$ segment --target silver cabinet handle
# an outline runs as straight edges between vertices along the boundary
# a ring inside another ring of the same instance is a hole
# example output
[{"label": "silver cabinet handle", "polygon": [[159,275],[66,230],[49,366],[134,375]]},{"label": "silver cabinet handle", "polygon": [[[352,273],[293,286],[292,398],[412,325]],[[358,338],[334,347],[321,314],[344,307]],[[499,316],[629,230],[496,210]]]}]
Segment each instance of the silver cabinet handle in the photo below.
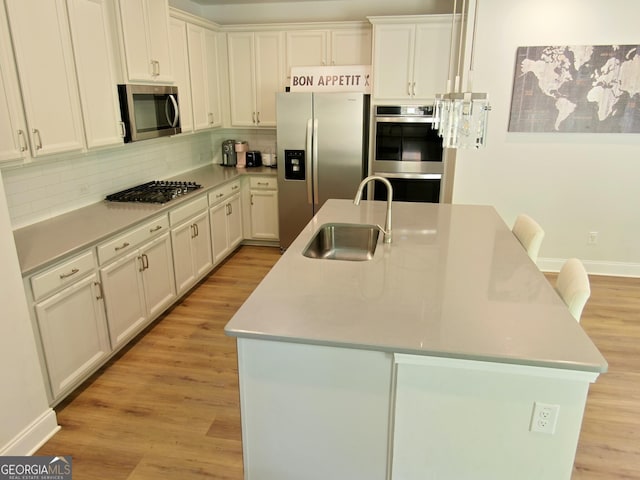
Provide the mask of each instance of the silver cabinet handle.
[{"label": "silver cabinet handle", "polygon": [[142,272],[147,269],[149,268],[148,257],[146,254],[140,254],[142,255],[138,256],[138,260],[139,260],[141,265],[139,269],[140,272]]},{"label": "silver cabinet handle", "polygon": [[412,84],[412,96],[415,96],[416,95],[415,91],[415,87],[416,83],[414,81]]},{"label": "silver cabinet handle", "polygon": [[257,182],[257,185],[262,186],[269,186],[269,183],[267,182]]},{"label": "silver cabinet handle", "polygon": [[42,149],[42,142],[40,133],[38,129],[33,129],[32,132],[36,146],[36,150],[38,150]]},{"label": "silver cabinet handle", "polygon": [[233,187],[232,185],[232,190],[237,190],[239,187],[239,185],[234,185]]},{"label": "silver cabinet handle", "polygon": [[256,111],[252,112],[252,123],[256,124],[256,112],[254,112]]},{"label": "silver cabinet handle", "polygon": [[224,196],[224,193],[218,193],[217,195],[216,193],[216,198],[220,198]]},{"label": "silver cabinet handle", "polygon": [[121,250],[131,245],[129,244],[131,243],[125,242],[120,246],[116,247],[115,246],[114,250],[117,251]]},{"label": "silver cabinet handle", "polygon": [[260,111],[256,112],[256,124],[260,124],[260,112],[258,112]]},{"label": "silver cabinet handle", "polygon": [[152,76],[159,76],[160,74],[160,70],[159,61],[155,60],[151,60],[152,74]]},{"label": "silver cabinet handle", "polygon": [[162,227],[161,225],[160,225],[158,225],[154,227],[149,230],[150,233],[153,233],[163,228]]},{"label": "silver cabinet handle", "polygon": [[254,196],[252,193],[250,199],[250,204],[253,205],[254,205],[254,201],[253,200]]},{"label": "silver cabinet handle", "polygon": [[18,137],[20,148],[19,147],[20,152],[23,152],[27,150],[27,146],[25,137],[23,129],[19,129],[18,132]]},{"label": "silver cabinet handle", "polygon": [[211,126],[214,122],[214,118],[213,113],[208,113],[209,123]]},{"label": "silver cabinet handle", "polygon": [[198,224],[194,224],[195,230],[195,235],[196,237],[199,236],[199,228]]},{"label": "silver cabinet handle", "polygon": [[102,285],[100,282],[94,282],[94,286],[96,286],[97,287],[99,292],[97,296],[96,295],[96,300],[100,300],[104,298],[104,295]]},{"label": "silver cabinet handle", "polygon": [[74,268],[68,273],[64,273],[59,275],[60,280],[61,279],[64,279],[76,274],[80,271],[79,270],[78,268]]},{"label": "silver cabinet handle", "polygon": [[123,121],[119,121],[121,122],[118,122],[120,127],[120,134],[123,139],[126,135],[126,126],[124,122]]},{"label": "silver cabinet handle", "polygon": [[407,95],[410,96],[411,96],[411,82],[408,82],[407,89]]},{"label": "silver cabinet handle", "polygon": [[197,224],[192,224],[191,227],[192,233],[191,238],[196,238],[198,235],[199,237],[199,229]]}]

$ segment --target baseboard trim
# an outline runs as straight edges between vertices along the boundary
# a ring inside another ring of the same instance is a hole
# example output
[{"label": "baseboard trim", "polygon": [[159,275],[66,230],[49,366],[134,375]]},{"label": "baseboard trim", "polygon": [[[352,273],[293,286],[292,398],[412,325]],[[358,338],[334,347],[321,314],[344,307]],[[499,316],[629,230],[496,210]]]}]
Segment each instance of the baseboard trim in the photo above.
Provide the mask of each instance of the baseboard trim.
[{"label": "baseboard trim", "polygon": [[[640,278],[640,263],[609,262],[588,260],[582,260],[586,270],[589,274],[609,276],[630,277]],[[547,272],[559,272],[566,259],[548,258],[539,258],[537,264],[540,270]]]},{"label": "baseboard trim", "polygon": [[26,428],[7,444],[0,449],[0,456],[23,456],[32,455],[45,443],[62,428],[57,423],[56,415],[54,410],[49,407],[42,415]]}]

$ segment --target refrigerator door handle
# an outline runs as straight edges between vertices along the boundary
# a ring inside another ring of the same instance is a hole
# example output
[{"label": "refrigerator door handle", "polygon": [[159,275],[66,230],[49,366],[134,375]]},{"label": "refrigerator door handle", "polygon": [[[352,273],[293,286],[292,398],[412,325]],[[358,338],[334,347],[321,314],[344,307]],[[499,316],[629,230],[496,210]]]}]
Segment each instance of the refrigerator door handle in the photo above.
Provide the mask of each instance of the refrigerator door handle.
[{"label": "refrigerator door handle", "polygon": [[[308,119],[307,123],[305,157],[305,172],[311,172],[310,167],[312,147],[314,143],[313,134],[312,119]],[[307,187],[308,203],[311,204],[313,203],[313,195],[312,182],[307,173],[306,183]]]},{"label": "refrigerator door handle", "polygon": [[317,206],[319,203],[319,192],[318,169],[318,119],[314,119],[313,132],[313,159],[312,157],[313,165],[313,184],[314,202]]}]

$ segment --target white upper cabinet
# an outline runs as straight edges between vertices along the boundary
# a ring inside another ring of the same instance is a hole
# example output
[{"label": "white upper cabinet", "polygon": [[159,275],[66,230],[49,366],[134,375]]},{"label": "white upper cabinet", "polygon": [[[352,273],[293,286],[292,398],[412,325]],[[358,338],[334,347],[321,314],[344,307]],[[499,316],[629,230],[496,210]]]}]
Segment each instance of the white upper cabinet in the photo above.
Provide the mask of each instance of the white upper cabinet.
[{"label": "white upper cabinet", "polygon": [[289,83],[292,67],[335,65],[371,65],[372,35],[370,26],[349,23],[345,25],[339,24],[326,30],[291,30],[286,32],[286,67],[287,83]]},{"label": "white upper cabinet", "polygon": [[[79,150],[84,146],[81,112],[66,5],[64,0],[52,0],[44,2],[37,0],[6,0],[6,4],[23,101],[28,127],[28,134],[31,147],[31,154],[35,157],[42,155]],[[18,145],[22,145],[19,137]]]},{"label": "white upper cabinet", "polygon": [[194,128],[193,121],[191,82],[189,67],[189,55],[186,32],[186,22],[172,17],[170,20],[170,48],[174,77],[174,83],[178,90],[180,117],[180,121],[182,133],[192,132]]},{"label": "white upper cabinet", "polygon": [[17,73],[15,69],[15,65],[7,21],[4,8],[0,8],[0,162],[23,159],[29,157],[28,137],[26,121],[22,107]]},{"label": "white upper cabinet", "polygon": [[188,52],[189,59],[194,123],[195,130],[200,130],[208,128],[222,126],[222,121],[219,78],[218,43],[218,33],[197,25],[187,24]]},{"label": "white upper cabinet", "polygon": [[233,126],[249,126],[272,127],[276,126],[275,111],[275,94],[283,90],[283,54],[282,50],[283,33],[275,31],[264,31],[262,32],[233,32],[228,34],[229,81],[230,91],[231,122]]},{"label": "white upper cabinet", "polygon": [[371,65],[372,38],[372,33],[371,28],[366,27],[360,28],[354,28],[336,29],[331,31],[331,51],[330,61],[331,65]]},{"label": "white upper cabinet", "polygon": [[122,144],[124,133],[118,98],[113,38],[111,34],[109,4],[108,0],[67,0],[77,72],[87,145],[88,149],[110,145]]},{"label": "white upper cabinet", "polygon": [[[373,73],[374,99],[383,100],[423,100],[432,101],[437,93],[445,91],[450,71],[451,15],[431,15],[427,16],[391,17],[375,17],[369,18],[374,25]],[[453,55],[457,53],[457,43],[454,43]],[[460,28],[457,20],[455,24],[456,31]],[[454,39],[459,38],[456,32]]]},{"label": "white upper cabinet", "polygon": [[120,22],[123,39],[125,61],[128,80],[132,82],[155,82],[172,83],[173,75],[169,42],[169,17],[167,0],[119,0],[119,6]]}]

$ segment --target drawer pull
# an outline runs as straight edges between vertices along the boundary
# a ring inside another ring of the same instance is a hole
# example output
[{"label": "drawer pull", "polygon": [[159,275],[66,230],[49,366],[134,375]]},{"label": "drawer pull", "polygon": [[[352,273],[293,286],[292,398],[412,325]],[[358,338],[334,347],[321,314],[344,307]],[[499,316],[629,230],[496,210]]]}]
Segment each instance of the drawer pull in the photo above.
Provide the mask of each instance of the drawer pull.
[{"label": "drawer pull", "polygon": [[161,229],[162,227],[162,225],[159,225],[155,226],[156,227],[149,229],[150,233],[153,233]]},{"label": "drawer pull", "polygon": [[121,246],[113,248],[117,251],[121,250],[131,245],[128,242],[124,242]]},{"label": "drawer pull", "polygon": [[269,183],[267,182],[257,182],[257,185],[264,186],[269,186]]},{"label": "drawer pull", "polygon": [[78,268],[74,268],[68,273],[64,273],[59,275],[60,279],[64,279],[76,274],[77,272],[78,274],[79,270]]},{"label": "drawer pull", "polygon": [[94,282],[94,286],[98,288],[98,295],[96,296],[96,300],[100,300],[104,298],[103,290],[102,288],[102,284],[99,282]]},{"label": "drawer pull", "polygon": [[239,185],[234,185],[233,187],[232,185],[232,190],[237,190],[239,187]]},{"label": "drawer pull", "polygon": [[216,198],[220,198],[224,196],[224,193],[218,193],[217,195],[216,193]]}]

